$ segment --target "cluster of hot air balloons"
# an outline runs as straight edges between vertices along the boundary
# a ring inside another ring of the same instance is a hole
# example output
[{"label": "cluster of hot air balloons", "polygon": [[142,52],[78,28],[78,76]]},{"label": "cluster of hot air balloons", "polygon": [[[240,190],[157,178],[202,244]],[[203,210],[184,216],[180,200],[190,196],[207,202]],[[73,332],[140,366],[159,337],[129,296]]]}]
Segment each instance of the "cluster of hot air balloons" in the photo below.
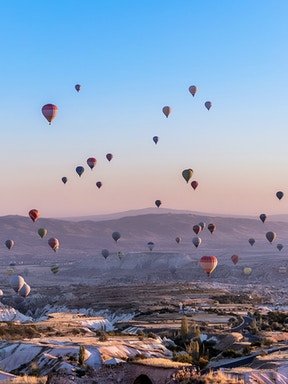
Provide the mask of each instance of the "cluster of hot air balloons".
[{"label": "cluster of hot air balloons", "polygon": [[29,294],[31,290],[30,286],[26,283],[23,277],[19,275],[12,275],[10,279],[10,284],[14,291],[20,295],[21,297],[26,298]]}]

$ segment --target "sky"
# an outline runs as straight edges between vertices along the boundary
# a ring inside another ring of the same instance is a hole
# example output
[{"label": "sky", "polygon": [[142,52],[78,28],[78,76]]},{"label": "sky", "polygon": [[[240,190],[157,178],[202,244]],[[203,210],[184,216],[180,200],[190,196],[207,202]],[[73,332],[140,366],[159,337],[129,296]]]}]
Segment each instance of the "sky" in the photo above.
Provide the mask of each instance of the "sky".
[{"label": "sky", "polygon": [[[100,214],[152,207],[157,199],[162,200],[162,207],[195,211],[233,214],[288,213],[287,145],[288,55],[287,47],[288,35],[288,2],[284,0],[156,0],[97,0],[50,0],[48,7],[46,2],[13,0],[0,3],[1,59],[0,63],[1,135],[0,145],[1,201],[0,215],[15,214],[26,215],[31,208],[38,209],[43,217],[62,217]],[[50,127],[41,113],[42,106],[48,103],[56,104],[60,110]],[[191,168],[195,171],[191,180],[197,180],[200,186],[195,190],[181,177],[182,169]],[[87,157],[95,157],[98,163],[92,172],[86,164]],[[197,85],[198,91],[194,99],[188,91],[189,85]],[[168,119],[161,110],[165,104],[173,109]],[[86,168],[80,179],[74,170],[80,164]],[[280,201],[274,196],[281,189],[286,196]],[[208,112],[203,105],[208,100],[212,102],[212,107]],[[114,157],[110,164],[105,157],[109,151]],[[81,90],[78,94],[73,87],[81,83]],[[61,181],[63,175],[69,179],[65,186]],[[99,190],[95,184],[100,180],[104,185]],[[156,146],[151,138],[160,136]]]}]

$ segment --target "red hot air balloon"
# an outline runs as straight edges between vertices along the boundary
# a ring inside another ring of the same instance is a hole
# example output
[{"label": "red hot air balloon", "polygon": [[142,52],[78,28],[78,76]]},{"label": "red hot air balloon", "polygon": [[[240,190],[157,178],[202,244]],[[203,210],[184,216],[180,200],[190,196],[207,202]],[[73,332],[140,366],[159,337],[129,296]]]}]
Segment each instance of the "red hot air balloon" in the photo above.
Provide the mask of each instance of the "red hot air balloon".
[{"label": "red hot air balloon", "polygon": [[194,179],[191,183],[192,188],[193,188],[195,191],[198,186],[198,182],[195,180]]},{"label": "red hot air balloon", "polygon": [[110,162],[112,160],[113,156],[111,153],[108,153],[106,156],[107,160]]},{"label": "red hot air balloon", "polygon": [[193,97],[194,97],[197,91],[197,87],[194,85],[193,85],[189,87],[189,91]]},{"label": "red hot air balloon", "polygon": [[196,236],[202,229],[200,225],[194,225],[193,227],[193,231],[195,232]]},{"label": "red hot air balloon", "polygon": [[92,170],[95,166],[97,161],[96,158],[91,157],[87,159],[87,164],[90,168]]},{"label": "red hot air balloon", "polygon": [[207,274],[209,276],[215,269],[217,267],[218,261],[216,256],[202,256],[200,260],[200,265]]},{"label": "red hot air balloon", "polygon": [[98,187],[99,190],[102,186],[102,182],[101,181],[97,181],[99,182],[96,182],[96,186]]},{"label": "red hot air balloon", "polygon": [[158,209],[160,207],[162,203],[161,200],[157,200],[156,199],[155,204],[157,207]]},{"label": "red hot air balloon", "polygon": [[55,105],[51,104],[47,104],[42,107],[42,113],[49,123],[50,126],[51,124],[51,123],[56,116],[58,112],[58,107]]},{"label": "red hot air balloon", "polygon": [[205,104],[206,109],[209,111],[212,105],[211,101],[206,101]]},{"label": "red hot air balloon", "polygon": [[233,255],[232,254],[231,259],[234,265],[236,265],[237,264],[239,260],[239,256],[237,255]]},{"label": "red hot air balloon", "polygon": [[214,232],[216,228],[215,224],[211,223],[207,225],[207,227],[211,234],[213,234],[213,232]]},{"label": "red hot air balloon", "polygon": [[162,109],[163,114],[166,116],[167,119],[168,117],[169,116],[171,112],[171,108],[168,106],[164,106]]},{"label": "red hot air balloon", "polygon": [[59,240],[56,238],[50,238],[48,241],[49,246],[51,247],[54,252],[56,252],[59,248],[60,247]]},{"label": "red hot air balloon", "polygon": [[33,209],[29,211],[29,215],[33,222],[36,222],[39,218],[40,214],[38,210],[37,209]]},{"label": "red hot air balloon", "polygon": [[81,85],[80,84],[76,84],[75,87],[76,91],[79,92],[81,88]]}]

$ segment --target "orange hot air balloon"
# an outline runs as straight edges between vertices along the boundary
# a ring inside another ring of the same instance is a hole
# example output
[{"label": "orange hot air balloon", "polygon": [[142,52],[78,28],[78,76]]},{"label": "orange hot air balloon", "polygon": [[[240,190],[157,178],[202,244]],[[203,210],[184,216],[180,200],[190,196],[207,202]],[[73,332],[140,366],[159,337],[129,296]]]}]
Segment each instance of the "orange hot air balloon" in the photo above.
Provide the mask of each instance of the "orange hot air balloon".
[{"label": "orange hot air balloon", "polygon": [[58,107],[55,105],[51,104],[47,104],[42,107],[42,113],[49,123],[50,126],[51,124],[51,123],[56,116],[58,112]]},{"label": "orange hot air balloon", "polygon": [[164,106],[162,109],[162,111],[166,117],[167,119],[168,117],[169,116],[171,112],[171,108],[168,106]]},{"label": "orange hot air balloon", "polygon": [[40,215],[39,211],[37,209],[33,209],[29,211],[29,215],[33,222],[35,222],[39,219]]},{"label": "orange hot air balloon", "polygon": [[233,255],[232,254],[231,259],[234,265],[236,265],[237,264],[239,260],[239,256],[237,255]]},{"label": "orange hot air balloon", "polygon": [[194,85],[193,85],[189,87],[189,91],[192,95],[194,97],[197,91],[197,87]]},{"label": "orange hot air balloon", "polygon": [[216,256],[202,256],[200,260],[200,265],[205,272],[206,272],[209,277],[210,275],[215,269],[217,267],[218,261]]}]

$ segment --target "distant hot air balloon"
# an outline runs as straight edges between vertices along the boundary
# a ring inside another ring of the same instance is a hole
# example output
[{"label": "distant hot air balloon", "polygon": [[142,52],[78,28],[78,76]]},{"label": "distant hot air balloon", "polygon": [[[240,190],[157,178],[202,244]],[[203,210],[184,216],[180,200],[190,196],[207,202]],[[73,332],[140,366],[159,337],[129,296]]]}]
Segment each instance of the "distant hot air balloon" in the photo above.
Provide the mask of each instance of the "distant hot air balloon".
[{"label": "distant hot air balloon", "polygon": [[49,123],[50,126],[51,124],[51,123],[56,116],[58,111],[58,107],[55,105],[51,104],[47,104],[42,107],[42,113]]},{"label": "distant hot air balloon", "polygon": [[90,168],[92,170],[95,166],[97,161],[96,158],[92,157],[91,157],[87,159],[87,164]]},{"label": "distant hot air balloon", "polygon": [[284,194],[282,191],[278,191],[276,194],[277,198],[280,200],[283,198]]},{"label": "distant hot air balloon", "polygon": [[62,179],[61,179],[64,184],[66,184],[68,180],[67,177],[62,177]]},{"label": "distant hot air balloon", "polygon": [[251,238],[248,240],[248,241],[251,246],[253,246],[255,243],[255,239]]},{"label": "distant hot air balloon", "polygon": [[198,186],[198,182],[195,180],[194,179],[191,183],[192,188],[193,188],[195,191]]},{"label": "distant hot air balloon", "polygon": [[109,251],[106,249],[102,249],[102,253],[101,251],[103,258],[104,256],[105,260],[107,259],[109,255]]},{"label": "distant hot air balloon", "polygon": [[281,244],[277,244],[277,248],[280,252],[283,248],[283,245]]},{"label": "distant hot air balloon", "polygon": [[198,247],[201,243],[202,241],[200,237],[196,236],[197,237],[193,237],[192,242],[197,249]]},{"label": "distant hot air balloon", "polygon": [[206,226],[207,225],[203,222],[201,222],[198,224],[201,228],[201,230],[204,230]]},{"label": "distant hot air balloon", "polygon": [[55,264],[53,265],[52,265],[50,269],[53,274],[57,274],[59,271],[59,265]]},{"label": "distant hot air balloon", "polygon": [[168,117],[169,116],[171,112],[171,108],[168,106],[164,106],[162,109],[163,114],[166,116],[167,119]]},{"label": "distant hot air balloon", "polygon": [[193,170],[191,169],[186,169],[182,171],[182,175],[186,182],[188,183],[193,174]]},{"label": "distant hot air balloon", "polygon": [[75,87],[76,91],[79,92],[81,88],[81,85],[80,84],[76,84]]},{"label": "distant hot air balloon", "polygon": [[18,275],[12,275],[10,279],[10,284],[12,288],[13,288],[15,292],[17,292],[21,289],[25,282],[24,278],[22,276]]},{"label": "distant hot air balloon", "polygon": [[121,261],[124,256],[124,253],[120,251],[118,251],[117,254],[118,257],[120,261]]},{"label": "distant hot air balloon", "polygon": [[195,232],[196,236],[202,229],[200,225],[194,225],[193,227],[193,231]]},{"label": "distant hot air balloon", "polygon": [[213,104],[209,101],[206,101],[205,104],[206,109],[209,111],[212,105]]},{"label": "distant hot air balloon", "polygon": [[6,247],[10,250],[12,249],[14,245],[14,241],[9,239],[10,240],[6,240],[5,243]]},{"label": "distant hot air balloon", "polygon": [[243,269],[243,273],[248,276],[252,273],[252,268],[248,267],[246,267]]},{"label": "distant hot air balloon", "polygon": [[266,237],[269,242],[271,243],[275,240],[276,236],[276,233],[275,233],[271,231],[270,231],[266,233]]},{"label": "distant hot air balloon", "polygon": [[207,274],[209,276],[215,269],[217,267],[218,261],[216,256],[202,256],[200,260],[200,265]]},{"label": "distant hot air balloon", "polygon": [[158,209],[160,207],[162,203],[161,200],[157,200],[156,199],[155,204],[157,207]]},{"label": "distant hot air balloon", "polygon": [[82,166],[77,166],[76,169],[76,173],[77,173],[80,178],[81,176],[84,172],[84,167]]},{"label": "distant hot air balloon", "polygon": [[236,265],[237,264],[239,260],[239,256],[234,254],[234,255],[231,256],[231,259],[234,265]]},{"label": "distant hot air balloon", "polygon": [[216,225],[212,223],[209,223],[207,227],[211,234],[213,234],[214,230],[215,232],[216,226]]},{"label": "distant hot air balloon", "polygon": [[113,240],[117,243],[117,241],[121,238],[121,234],[118,232],[113,232],[112,235]]},{"label": "distant hot air balloon", "polygon": [[181,237],[176,237],[175,240],[178,245],[181,241]]},{"label": "distant hot air balloon", "polygon": [[38,210],[37,209],[33,209],[29,211],[29,215],[32,221],[35,222],[39,219],[40,214]]},{"label": "distant hot air balloon", "polygon": [[152,251],[155,245],[153,242],[148,242],[147,245],[149,250]]},{"label": "distant hot air balloon", "polygon": [[18,292],[18,293],[21,297],[26,298],[29,294],[31,290],[30,286],[25,282]]},{"label": "distant hot air balloon", "polygon": [[159,137],[158,136],[154,136],[153,139],[154,143],[157,144],[159,140]]},{"label": "distant hot air balloon", "polygon": [[107,160],[110,162],[112,160],[113,156],[111,153],[108,153],[106,156]]},{"label": "distant hot air balloon", "polygon": [[193,85],[189,87],[189,91],[192,95],[194,97],[197,91],[197,87],[194,85]]},{"label": "distant hot air balloon", "polygon": [[264,223],[267,217],[266,214],[260,214],[259,219],[260,217],[260,220]]},{"label": "distant hot air balloon", "polygon": [[55,252],[59,249],[60,245],[59,240],[56,238],[50,238],[48,241],[49,246],[51,247],[54,252]]},{"label": "distant hot air balloon", "polygon": [[102,182],[101,181],[97,181],[99,182],[96,182],[96,186],[98,187],[99,190],[102,186]]},{"label": "distant hot air balloon", "polygon": [[38,234],[41,238],[45,237],[48,233],[47,229],[43,228],[39,228],[38,230]]}]

